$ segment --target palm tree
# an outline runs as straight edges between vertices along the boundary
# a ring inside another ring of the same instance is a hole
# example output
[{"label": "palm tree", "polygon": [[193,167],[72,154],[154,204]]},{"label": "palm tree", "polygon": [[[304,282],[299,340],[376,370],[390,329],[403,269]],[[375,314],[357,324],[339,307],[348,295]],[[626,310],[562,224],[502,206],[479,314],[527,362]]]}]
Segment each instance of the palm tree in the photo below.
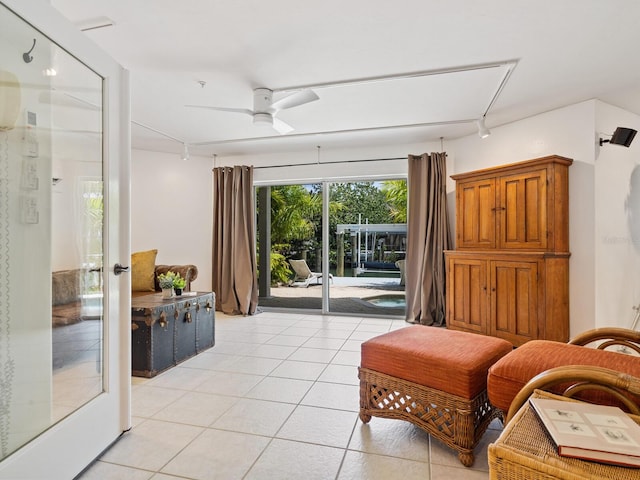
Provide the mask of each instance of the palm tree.
[{"label": "palm tree", "polygon": [[286,244],[295,241],[301,241],[313,237],[316,230],[316,224],[311,220],[322,207],[322,200],[319,194],[311,192],[301,185],[272,186],[271,193],[271,236],[273,244]]},{"label": "palm tree", "polygon": [[406,180],[389,180],[382,182],[382,190],[385,196],[390,212],[390,216],[394,223],[407,223],[407,184]]}]

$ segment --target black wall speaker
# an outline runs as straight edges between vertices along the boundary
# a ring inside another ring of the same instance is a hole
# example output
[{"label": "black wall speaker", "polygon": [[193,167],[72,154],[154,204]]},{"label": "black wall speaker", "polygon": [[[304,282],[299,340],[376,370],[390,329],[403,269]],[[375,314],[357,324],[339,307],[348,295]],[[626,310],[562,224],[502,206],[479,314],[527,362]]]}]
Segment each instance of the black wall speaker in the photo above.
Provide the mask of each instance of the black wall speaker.
[{"label": "black wall speaker", "polygon": [[636,130],[628,128],[621,127],[617,127],[613,134],[611,139],[609,140],[600,139],[600,143],[601,147],[604,143],[609,143],[618,145],[622,145],[626,147],[629,147],[633,140],[637,132]]}]

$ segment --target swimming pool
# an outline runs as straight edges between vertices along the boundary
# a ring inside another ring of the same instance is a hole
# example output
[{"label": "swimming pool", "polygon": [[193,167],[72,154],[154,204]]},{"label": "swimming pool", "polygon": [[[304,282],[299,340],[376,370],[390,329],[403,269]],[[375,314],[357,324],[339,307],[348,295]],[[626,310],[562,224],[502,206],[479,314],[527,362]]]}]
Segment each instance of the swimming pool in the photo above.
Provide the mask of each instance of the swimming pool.
[{"label": "swimming pool", "polygon": [[366,298],[362,298],[362,300],[372,304],[379,307],[392,308],[405,308],[406,304],[406,300],[404,295],[385,294]]}]

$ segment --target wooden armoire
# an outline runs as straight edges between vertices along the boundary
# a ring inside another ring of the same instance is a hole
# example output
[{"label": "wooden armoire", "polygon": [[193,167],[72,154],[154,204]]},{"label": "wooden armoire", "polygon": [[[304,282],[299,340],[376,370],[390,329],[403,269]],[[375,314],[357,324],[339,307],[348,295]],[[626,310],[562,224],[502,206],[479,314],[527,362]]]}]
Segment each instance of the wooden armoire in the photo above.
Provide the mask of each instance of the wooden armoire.
[{"label": "wooden armoire", "polygon": [[451,329],[468,331],[503,338],[518,346],[532,339],[545,339],[566,342],[569,336],[569,241],[568,168],[573,163],[571,159],[555,155],[512,164],[453,175],[456,185],[456,250],[445,251],[447,274],[447,326]]}]

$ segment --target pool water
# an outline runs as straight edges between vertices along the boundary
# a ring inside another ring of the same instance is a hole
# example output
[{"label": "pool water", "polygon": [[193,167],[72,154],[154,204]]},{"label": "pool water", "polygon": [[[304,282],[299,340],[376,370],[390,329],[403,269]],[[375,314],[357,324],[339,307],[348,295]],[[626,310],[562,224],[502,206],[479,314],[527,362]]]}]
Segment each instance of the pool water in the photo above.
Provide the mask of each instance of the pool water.
[{"label": "pool water", "polygon": [[380,295],[378,296],[365,298],[361,299],[379,307],[396,308],[405,308],[406,304],[406,300],[404,295]]}]

